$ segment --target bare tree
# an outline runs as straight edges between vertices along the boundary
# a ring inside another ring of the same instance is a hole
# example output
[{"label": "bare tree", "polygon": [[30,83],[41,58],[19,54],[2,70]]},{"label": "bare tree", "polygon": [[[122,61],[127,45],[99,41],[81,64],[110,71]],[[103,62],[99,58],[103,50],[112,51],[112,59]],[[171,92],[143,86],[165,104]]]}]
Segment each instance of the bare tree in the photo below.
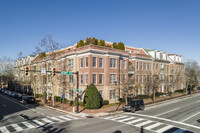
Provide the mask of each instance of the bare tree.
[{"label": "bare tree", "polygon": [[196,85],[197,87],[199,74],[200,72],[200,68],[198,64],[195,60],[189,60],[184,63],[185,65],[185,74],[186,88],[187,86],[186,91],[189,87],[189,91],[190,91],[192,87],[192,90]]}]

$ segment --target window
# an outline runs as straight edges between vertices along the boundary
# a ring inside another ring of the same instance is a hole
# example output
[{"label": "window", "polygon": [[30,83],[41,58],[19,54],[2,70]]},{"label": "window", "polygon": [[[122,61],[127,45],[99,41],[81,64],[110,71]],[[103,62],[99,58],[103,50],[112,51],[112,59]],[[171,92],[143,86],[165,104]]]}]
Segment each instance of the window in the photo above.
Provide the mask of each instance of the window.
[{"label": "window", "polygon": [[62,70],[64,70],[64,61],[62,61]]},{"label": "window", "polygon": [[58,74],[57,79],[58,84],[60,84],[60,74],[59,76]]},{"label": "window", "polygon": [[100,90],[99,92],[101,96],[102,98],[103,96],[103,90]]},{"label": "window", "polygon": [[110,90],[110,99],[115,99],[115,90]]},{"label": "window", "polygon": [[147,69],[147,63],[145,63],[144,68],[146,71]]},{"label": "window", "polygon": [[99,67],[103,67],[103,58],[99,58]]},{"label": "window", "polygon": [[123,84],[125,84],[126,80],[126,76],[127,75],[123,74]]},{"label": "window", "polygon": [[116,59],[112,58],[110,58],[110,68],[116,68]]},{"label": "window", "polygon": [[148,81],[147,80],[147,75],[144,75],[144,82]]},{"label": "window", "polygon": [[82,69],[83,65],[83,58],[81,58],[80,61],[80,66]]},{"label": "window", "polygon": [[137,62],[136,65],[137,70],[139,70],[139,62]]},{"label": "window", "polygon": [[158,70],[158,64],[156,64],[156,70]]},{"label": "window", "polygon": [[126,69],[126,60],[123,60],[123,68]]},{"label": "window", "polygon": [[148,63],[148,70],[150,70],[150,63]]},{"label": "window", "polygon": [[69,59],[69,69],[73,69],[73,59]]},{"label": "window", "polygon": [[85,84],[88,84],[88,74],[85,74]]},{"label": "window", "polygon": [[116,79],[116,74],[110,74],[110,83],[113,84],[115,83]]},{"label": "window", "polygon": [[97,67],[97,57],[93,57],[93,67]]},{"label": "window", "polygon": [[83,74],[80,74],[80,84],[83,84]]},{"label": "window", "polygon": [[143,83],[143,75],[141,75],[140,78],[141,83]]},{"label": "window", "polygon": [[93,84],[97,84],[97,74],[93,74]]},{"label": "window", "polygon": [[73,82],[73,75],[69,75],[69,83],[72,84]]},{"label": "window", "polygon": [[85,57],[85,67],[88,67],[88,57]]},{"label": "window", "polygon": [[73,91],[71,90],[69,90],[69,99],[73,99]]},{"label": "window", "polygon": [[99,84],[103,84],[103,74],[99,74]]},{"label": "window", "polygon": [[137,84],[139,81],[139,77],[140,76],[136,75],[136,80]]},{"label": "window", "polygon": [[141,62],[140,65],[140,69],[143,70],[143,62]]},{"label": "window", "polygon": [[155,70],[155,63],[153,63],[153,70]]}]

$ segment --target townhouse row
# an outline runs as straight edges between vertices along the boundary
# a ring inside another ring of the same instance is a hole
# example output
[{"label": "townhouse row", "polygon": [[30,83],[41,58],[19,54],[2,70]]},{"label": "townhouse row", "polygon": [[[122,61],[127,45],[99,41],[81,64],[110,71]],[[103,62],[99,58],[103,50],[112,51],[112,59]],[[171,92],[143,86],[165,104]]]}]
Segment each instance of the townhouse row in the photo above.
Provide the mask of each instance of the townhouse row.
[{"label": "townhouse row", "polygon": [[[95,84],[100,93],[104,99],[114,102],[115,96],[115,87],[117,92],[116,93],[118,98],[124,96],[123,89],[126,85],[130,89],[129,94],[134,96],[139,95],[149,95],[153,92],[149,88],[149,80],[156,74],[159,80],[156,90],[158,92],[172,92],[178,89],[182,89],[185,87],[184,76],[184,65],[182,61],[182,56],[175,54],[169,54],[166,52],[160,51],[141,48],[136,48],[128,46],[125,46],[125,50],[121,50],[100,46],[90,44],[76,49],[76,43],[73,47],[67,48],[56,51],[53,54],[48,52],[46,57],[36,56],[29,56],[16,61],[14,70],[16,83],[17,81],[16,89],[22,89],[28,91],[32,90],[33,93],[40,94],[47,92],[48,97],[53,96],[60,96],[65,93],[66,98],[73,101],[75,97],[75,91],[72,89],[80,88],[83,92],[87,87],[91,83]],[[40,71],[44,68],[48,71],[52,71],[53,67],[57,72],[66,71],[78,72],[78,88],[77,86],[77,74],[69,75],[61,75],[61,73],[56,73],[54,77],[51,72],[47,72],[46,75],[42,75]],[[27,76],[23,73],[24,67],[28,67],[31,70]],[[106,41],[106,45],[112,46],[112,43]]]}]

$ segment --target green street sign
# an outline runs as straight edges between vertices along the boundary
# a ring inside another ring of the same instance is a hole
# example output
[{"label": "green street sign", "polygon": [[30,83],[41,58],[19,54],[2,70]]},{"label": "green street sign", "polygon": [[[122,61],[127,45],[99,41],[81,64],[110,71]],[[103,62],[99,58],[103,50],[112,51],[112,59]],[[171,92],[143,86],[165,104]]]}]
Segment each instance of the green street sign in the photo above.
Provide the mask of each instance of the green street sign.
[{"label": "green street sign", "polygon": [[72,75],[72,72],[68,71],[61,71],[61,75]]},{"label": "green street sign", "polygon": [[[73,89],[71,90],[73,91],[77,91],[77,89]],[[82,91],[82,89],[78,89],[80,91]]]}]

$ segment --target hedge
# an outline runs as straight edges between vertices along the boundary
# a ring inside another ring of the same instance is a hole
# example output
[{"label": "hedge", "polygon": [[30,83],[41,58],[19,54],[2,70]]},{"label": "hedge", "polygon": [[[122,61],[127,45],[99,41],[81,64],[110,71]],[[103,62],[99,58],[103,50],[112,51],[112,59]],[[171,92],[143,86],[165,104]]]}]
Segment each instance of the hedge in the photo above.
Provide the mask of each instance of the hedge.
[{"label": "hedge", "polygon": [[107,100],[103,100],[102,103],[102,105],[108,105],[109,103],[109,101]]},{"label": "hedge", "polygon": [[36,98],[43,98],[43,95],[41,94],[36,94],[36,96],[35,94]]},{"label": "hedge", "polygon": [[135,97],[138,99],[146,99],[151,97],[147,95],[146,95],[139,95]]},{"label": "hedge", "polygon": [[157,92],[156,91],[155,96],[159,96],[166,95],[166,93],[161,92]]},{"label": "hedge", "polygon": [[175,92],[179,93],[183,93],[185,91],[182,89],[177,89],[179,90],[175,90]]}]

